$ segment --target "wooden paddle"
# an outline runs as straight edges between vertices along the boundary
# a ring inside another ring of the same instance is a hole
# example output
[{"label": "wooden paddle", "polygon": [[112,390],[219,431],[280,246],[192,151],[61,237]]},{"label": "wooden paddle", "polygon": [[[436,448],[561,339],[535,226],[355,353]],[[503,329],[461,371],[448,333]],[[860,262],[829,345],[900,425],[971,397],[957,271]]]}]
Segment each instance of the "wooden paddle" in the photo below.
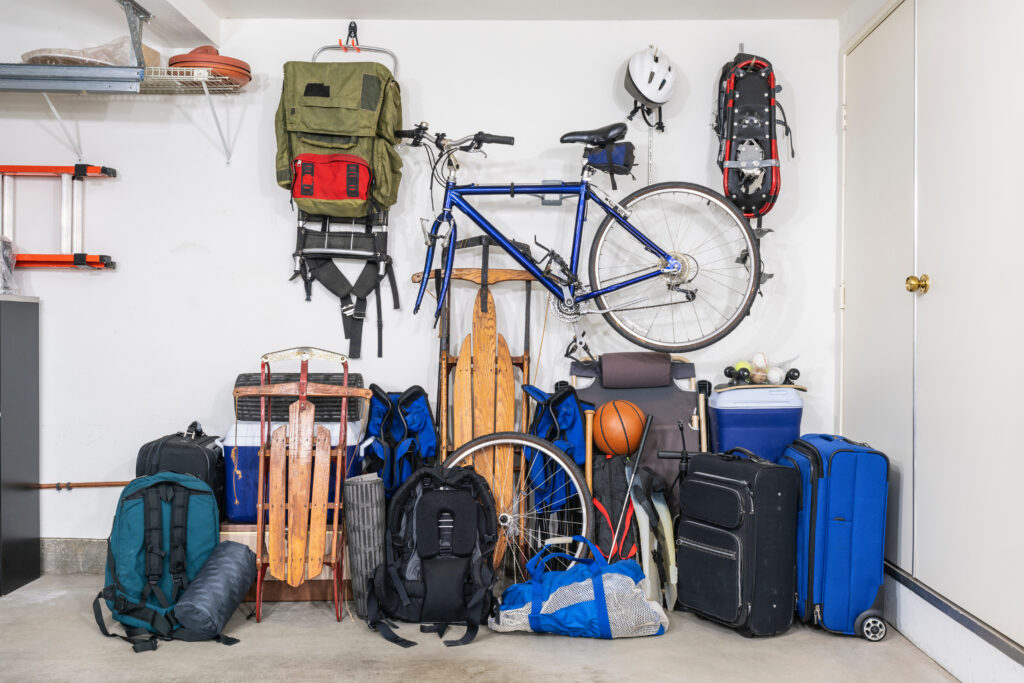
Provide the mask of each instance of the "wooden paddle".
[{"label": "wooden paddle", "polygon": [[290,446],[288,456],[288,560],[287,582],[292,586],[297,586],[304,582],[308,545],[310,495],[314,422],[314,405],[308,401],[296,401],[289,406]]},{"label": "wooden paddle", "polygon": [[316,427],[316,440],[313,464],[313,477],[310,520],[308,571],[307,575],[310,580],[322,573],[327,525],[327,507],[330,472],[331,451],[330,442],[330,432],[323,424]]},{"label": "wooden paddle", "polygon": [[[515,431],[515,381],[511,356],[506,340],[501,335],[497,335],[497,355],[496,359],[494,432]],[[510,512],[514,501],[513,447],[507,444],[494,447],[493,480],[490,482],[498,513]],[[499,534],[495,548],[494,561],[495,566],[500,566],[505,550],[506,539],[504,534]]]},{"label": "wooden paddle", "polygon": [[267,503],[269,507],[268,537],[269,572],[275,578],[284,580],[286,574],[286,566],[287,549],[285,524],[286,520],[286,507],[285,503],[286,489],[287,443],[287,427],[283,425],[275,429],[271,437]]},{"label": "wooden paddle", "polygon": [[463,341],[455,368],[451,389],[453,400],[453,445],[456,449],[473,439],[473,391],[471,346],[472,348],[472,335],[467,334]]},{"label": "wooden paddle", "polygon": [[[485,293],[482,289],[474,307],[472,334],[472,408],[473,438],[495,433],[496,399],[496,319],[493,298],[489,291]],[[477,453],[474,459],[474,469],[493,486],[494,478],[493,449],[486,449]],[[466,350],[462,349],[460,353],[460,361]]]}]

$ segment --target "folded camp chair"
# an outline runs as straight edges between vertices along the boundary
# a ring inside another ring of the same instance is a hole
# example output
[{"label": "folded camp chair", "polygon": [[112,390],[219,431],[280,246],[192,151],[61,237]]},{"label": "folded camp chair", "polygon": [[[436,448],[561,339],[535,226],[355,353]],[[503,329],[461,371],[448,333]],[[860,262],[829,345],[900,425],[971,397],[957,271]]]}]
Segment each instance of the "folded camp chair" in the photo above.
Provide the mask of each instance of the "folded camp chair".
[{"label": "folded camp chair", "polygon": [[[343,474],[346,470],[346,424],[348,398],[369,400],[371,395],[368,389],[348,387],[348,359],[344,355],[310,347],[300,347],[266,354],[261,359],[261,386],[235,387],[235,397],[260,396],[261,404],[256,553],[257,560],[256,617],[260,622],[266,572],[294,587],[320,575],[325,565],[332,570],[336,619],[341,621],[343,609],[343,562],[345,546],[344,530],[340,526]],[[341,397],[341,427],[338,445],[331,447],[329,429],[315,423],[315,407],[309,397]],[[343,369],[342,386],[308,382],[308,363],[311,358],[340,363]],[[270,363],[281,360],[300,360],[299,380],[295,382],[272,384]],[[290,404],[288,425],[270,431],[270,400],[275,397],[292,397],[298,399]],[[334,463],[334,482],[329,480]],[[328,524],[328,508],[333,516]]]},{"label": "folded camp chair", "polygon": [[[678,509],[677,500],[679,460],[661,460],[657,457],[658,451],[698,451],[698,433],[693,419],[697,407],[695,371],[694,365],[685,359],[658,352],[626,352],[602,354],[595,363],[572,362],[569,372],[575,386],[582,379],[594,379],[590,384],[581,388],[577,386],[577,394],[581,399],[597,406],[612,400],[627,400],[637,405],[644,413],[654,417],[640,462],[641,467],[648,467],[663,477],[671,486],[667,496],[671,510]],[[592,423],[588,420],[587,443],[592,443]],[[692,435],[684,445],[682,434]],[[683,420],[688,426],[681,430],[678,425]]]}]

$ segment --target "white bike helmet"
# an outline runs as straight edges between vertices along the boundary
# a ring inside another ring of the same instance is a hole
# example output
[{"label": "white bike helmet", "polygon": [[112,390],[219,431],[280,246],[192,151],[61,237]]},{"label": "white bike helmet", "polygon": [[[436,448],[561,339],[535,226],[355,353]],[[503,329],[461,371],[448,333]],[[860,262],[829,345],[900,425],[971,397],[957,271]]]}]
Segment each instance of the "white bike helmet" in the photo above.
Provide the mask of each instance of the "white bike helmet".
[{"label": "white bike helmet", "polygon": [[676,77],[674,66],[667,57],[652,45],[648,49],[640,51],[630,57],[625,76],[625,88],[635,100],[651,108],[662,107],[670,98],[674,88]]}]

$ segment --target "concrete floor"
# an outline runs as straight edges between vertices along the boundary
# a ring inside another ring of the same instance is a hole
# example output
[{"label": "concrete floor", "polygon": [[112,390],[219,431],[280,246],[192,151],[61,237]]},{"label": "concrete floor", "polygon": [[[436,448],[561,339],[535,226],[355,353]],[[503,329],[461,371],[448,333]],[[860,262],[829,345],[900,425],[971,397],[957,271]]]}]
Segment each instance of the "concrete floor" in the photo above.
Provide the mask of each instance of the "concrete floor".
[{"label": "concrete floor", "polygon": [[389,643],[350,616],[340,625],[333,620],[333,606],[327,603],[268,603],[263,622],[246,621],[244,608],[236,612],[226,632],[242,641],[230,648],[217,643],[161,642],[158,651],[136,654],[122,640],[102,637],[95,626],[91,604],[103,581],[99,575],[48,575],[0,599],[0,680],[123,681],[331,680],[488,681],[661,681],[665,680],[824,681],[946,681],[954,679],[894,630],[880,643],[832,635],[800,625],[774,638],[748,639],[689,614],[672,613],[670,631],[662,637],[607,641],[527,634],[497,634],[484,629],[470,646],[446,649],[435,635],[419,633],[416,625],[403,625],[398,633],[420,643],[406,650]]}]

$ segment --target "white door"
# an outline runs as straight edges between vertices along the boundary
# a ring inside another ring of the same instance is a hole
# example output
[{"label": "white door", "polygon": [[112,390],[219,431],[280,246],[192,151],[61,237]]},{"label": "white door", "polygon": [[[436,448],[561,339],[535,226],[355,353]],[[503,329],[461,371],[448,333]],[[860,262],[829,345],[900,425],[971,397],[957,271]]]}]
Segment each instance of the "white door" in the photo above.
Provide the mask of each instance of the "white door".
[{"label": "white door", "polygon": [[903,280],[914,267],[914,0],[906,0],[845,57],[842,267],[845,305],[842,317],[842,364],[840,430],[845,436],[869,443],[890,457],[890,482],[886,558],[909,572],[913,569],[913,413],[914,298],[904,290]]},{"label": "white door", "polygon": [[1024,24],[1024,4],[1017,0],[987,0],[981,4],[956,0],[931,0],[918,4],[918,67],[919,270],[932,278],[929,293],[918,296],[917,455],[917,575],[920,580],[1020,644],[1024,642],[1024,525],[1022,516],[1024,469],[1021,429],[1024,424],[1024,371],[1020,260],[1024,250],[1024,231],[1017,174],[1020,152],[1012,122],[1024,111],[1024,94],[1013,75],[1020,60],[1020,29]]}]

